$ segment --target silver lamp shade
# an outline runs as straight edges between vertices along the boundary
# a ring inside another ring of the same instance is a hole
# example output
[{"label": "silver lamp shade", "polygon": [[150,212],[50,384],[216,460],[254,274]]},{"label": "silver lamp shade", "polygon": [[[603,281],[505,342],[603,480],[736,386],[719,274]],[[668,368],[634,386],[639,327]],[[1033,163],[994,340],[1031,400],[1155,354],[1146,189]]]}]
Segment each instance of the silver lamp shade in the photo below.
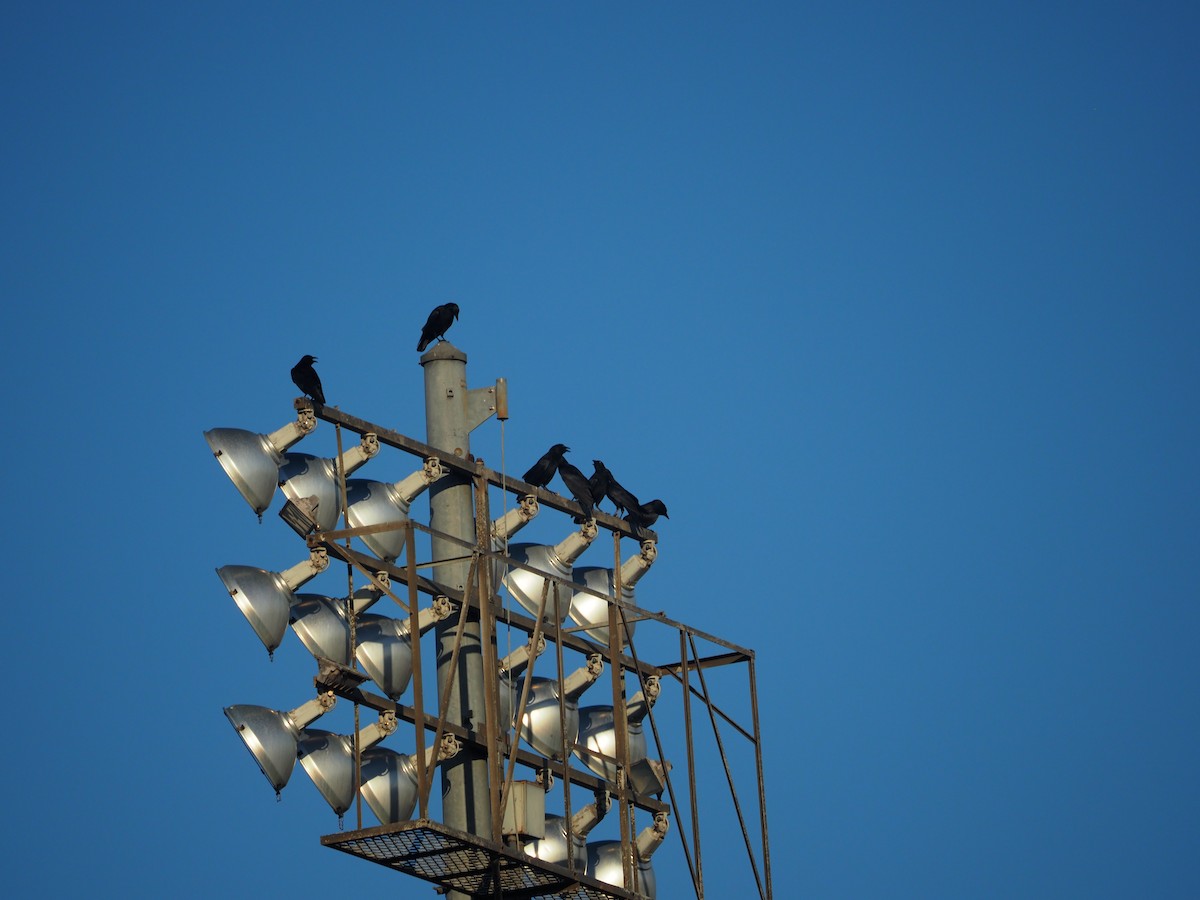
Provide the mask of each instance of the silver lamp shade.
[{"label": "silver lamp shade", "polygon": [[[337,460],[317,457],[309,454],[288,452],[284,456],[285,460],[278,472],[280,487],[289,500],[295,502],[308,497],[317,497],[315,519],[318,529],[330,530],[336,527],[341,511],[341,494],[339,482]],[[376,435],[369,433],[363,436],[359,446],[351,448],[343,454],[347,474],[354,472],[378,453],[379,445]]]},{"label": "silver lamp shade", "polygon": [[278,647],[284,636],[291,617],[291,607],[297,601],[293,591],[328,567],[327,553],[323,548],[312,553],[309,559],[282,572],[276,572],[254,567],[237,565],[219,567],[216,571],[227,590],[270,654]]},{"label": "silver lamp shade", "polygon": [[215,428],[204,433],[209,446],[227,475],[256,514],[260,516],[269,506],[278,483],[278,469],[284,462],[283,455],[272,446],[266,435],[236,428]]},{"label": "silver lamp shade", "polygon": [[[548,815],[545,819],[545,837],[527,842],[523,846],[523,851],[530,856],[552,864],[568,866],[566,818],[560,816]],[[587,862],[586,835],[577,831],[572,835],[574,871],[581,874],[585,871]]]},{"label": "silver lamp shade", "polygon": [[413,668],[413,650],[408,621],[367,614],[360,617],[356,632],[358,643],[356,657],[366,673],[391,699],[395,700],[403,694],[411,679]]},{"label": "silver lamp shade", "polygon": [[[316,729],[304,729],[297,746],[298,758],[306,773],[335,813],[341,817],[353,804],[355,793],[354,739],[352,735],[342,735]],[[385,717],[360,732],[360,746],[365,750],[396,730],[395,716]]]},{"label": "silver lamp shade", "polygon": [[[345,601],[321,595],[304,593],[296,595],[291,607],[291,627],[308,651],[315,657],[324,657],[343,665],[350,665],[350,626]],[[360,613],[378,600],[383,594],[377,589],[368,587],[356,590],[353,604],[356,612]]]},{"label": "silver lamp shade", "polygon": [[[568,859],[567,819],[560,816],[545,816],[545,837],[524,843],[523,849],[526,854],[550,863],[565,866],[572,861]],[[582,874],[586,870],[587,854],[585,843],[587,835],[606,814],[611,804],[609,794],[582,808],[572,816],[571,842],[573,863],[572,870]]]},{"label": "silver lamp shade", "polygon": [[[617,887],[624,887],[624,875],[620,841],[607,840],[587,843],[586,848],[587,860],[586,875],[600,882]],[[656,883],[653,868],[649,859],[639,859],[637,867],[637,887],[635,893],[650,900],[654,900],[656,893]]]},{"label": "silver lamp shade", "polygon": [[[588,664],[567,676],[561,686],[557,680],[539,677],[531,677],[529,694],[520,725],[520,735],[535,751],[549,759],[563,760],[564,740],[568,754],[578,735],[579,719],[578,699],[596,680],[603,671],[603,659],[597,654],[589,658]],[[510,694],[513,716],[517,715],[520,699],[519,690]]]},{"label": "silver lamp shade", "polygon": [[[591,543],[597,532],[594,522],[589,522],[555,546],[521,543],[510,545],[508,554],[511,558],[536,570],[569,581],[573,563]],[[563,585],[559,587],[558,616],[555,615],[555,584],[544,577],[533,572],[514,567],[504,577],[503,582],[517,602],[532,615],[536,616],[545,590],[545,607],[542,618],[561,624],[569,614],[571,590]]]},{"label": "silver lamp shade", "polygon": [[280,573],[252,567],[235,565],[218,568],[217,574],[270,654],[279,646],[286,631],[290,616],[290,608],[295,597]]},{"label": "silver lamp shade", "polygon": [[287,784],[295,764],[301,729],[331,708],[336,700],[332,694],[324,694],[290,712],[278,711],[255,705],[236,705],[225,708],[224,713],[255,759],[260,769],[277,793]]},{"label": "silver lamp shade", "polygon": [[[604,598],[581,592],[574,592],[571,597],[569,614],[571,619],[581,626],[589,637],[607,647],[609,640],[609,602]],[[639,552],[623,562],[621,569],[621,598],[626,604],[634,605],[634,586],[649,569],[658,554],[654,542],[644,542]],[[614,571],[610,568],[588,567],[576,567],[570,577],[573,582],[610,597],[616,597]],[[626,627],[622,627],[618,616],[618,628],[621,633],[621,643],[625,645],[635,632],[636,620],[626,615]]]},{"label": "silver lamp shade", "polygon": [[[590,706],[579,710],[580,728],[577,742],[586,750],[576,750],[575,755],[585,766],[598,776],[615,784],[617,777],[617,748],[613,706]],[[628,736],[629,762],[631,766],[648,756],[647,741],[642,721],[629,718],[628,723]]]},{"label": "silver lamp shade", "polygon": [[[363,479],[349,479],[347,483],[347,518],[351,527],[359,528],[391,522],[400,523],[407,521],[410,501],[401,496],[393,484]],[[364,543],[375,555],[387,561],[394,561],[404,549],[404,529],[389,530],[360,536]]]},{"label": "silver lamp shade", "polygon": [[[410,819],[418,798],[417,764],[415,758],[377,745],[367,750],[362,755],[362,782],[359,793],[382,824],[390,824]],[[461,746],[453,736],[443,736],[438,762],[443,762],[457,755]],[[431,745],[424,750],[427,775],[432,775],[434,758],[437,745]]]},{"label": "silver lamp shade", "polygon": [[[413,648],[410,619],[397,619],[373,615],[360,616],[356,634],[357,643],[356,658],[371,679],[393,700],[398,699],[406,689],[413,673]],[[435,624],[450,615],[452,608],[447,597],[437,596],[431,606],[417,611],[417,626],[419,634],[423,634]]]},{"label": "silver lamp shade", "polygon": [[316,420],[311,408],[299,409],[297,420],[268,435],[235,428],[217,428],[204,432],[205,439],[221,466],[259,518],[271,502],[278,480],[278,469],[285,462],[283,453],[315,428]]}]

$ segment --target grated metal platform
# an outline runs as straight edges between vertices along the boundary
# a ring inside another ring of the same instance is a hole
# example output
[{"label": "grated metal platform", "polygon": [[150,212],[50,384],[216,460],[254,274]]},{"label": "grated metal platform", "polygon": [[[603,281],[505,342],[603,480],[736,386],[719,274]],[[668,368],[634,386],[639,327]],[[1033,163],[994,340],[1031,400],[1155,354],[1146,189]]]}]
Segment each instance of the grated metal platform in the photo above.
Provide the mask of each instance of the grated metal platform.
[{"label": "grated metal platform", "polygon": [[323,845],[477,898],[504,898],[512,900],[643,900],[640,895],[573,874],[565,868],[547,863],[430,820],[416,820],[354,831],[321,836]]}]

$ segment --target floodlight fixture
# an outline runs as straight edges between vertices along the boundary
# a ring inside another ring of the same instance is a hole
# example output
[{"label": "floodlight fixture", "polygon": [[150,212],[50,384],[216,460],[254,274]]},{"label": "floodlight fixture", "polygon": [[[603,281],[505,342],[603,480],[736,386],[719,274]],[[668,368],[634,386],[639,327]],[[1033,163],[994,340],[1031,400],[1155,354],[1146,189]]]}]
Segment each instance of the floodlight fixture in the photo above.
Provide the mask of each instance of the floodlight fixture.
[{"label": "floodlight fixture", "polygon": [[[393,700],[398,699],[407,688],[413,672],[413,651],[410,621],[406,618],[397,619],[369,614],[361,617],[356,628],[356,658],[370,678]],[[417,614],[419,634],[422,634],[451,614],[452,607],[448,597],[437,596],[431,607],[420,609]]]},{"label": "floodlight fixture", "polygon": [[567,676],[561,684],[555,679],[533,677],[520,729],[521,737],[538,753],[550,759],[563,760],[564,738],[568,754],[576,741],[579,725],[579,698],[597,680],[604,669],[603,659],[599,653],[588,656],[587,663]]},{"label": "floodlight fixture", "polygon": [[[607,646],[609,642],[609,602],[605,599],[585,592],[573,592],[569,606],[569,617],[583,628],[585,634]],[[644,540],[638,552],[623,562],[621,568],[621,601],[634,606],[634,586],[649,569],[657,557],[656,542]],[[571,581],[613,598],[616,594],[614,572],[612,568],[590,567],[578,567],[573,570]],[[636,626],[636,620],[626,620],[626,628],[621,628],[621,641],[623,645],[631,638]]]},{"label": "floodlight fixture", "polygon": [[203,433],[214,455],[226,473],[261,521],[263,513],[270,503],[278,482],[278,471],[285,461],[284,452],[315,429],[317,422],[312,406],[301,405],[297,409],[297,420],[267,435],[237,428],[215,428]]},{"label": "floodlight fixture", "polygon": [[[537,516],[540,510],[540,506],[535,495],[527,495],[521,498],[518,505],[493,521],[491,525],[491,544],[494,551],[502,552],[507,545],[509,539]],[[493,573],[492,584],[497,585],[502,582],[507,566],[502,560],[496,560],[493,564]]]},{"label": "floodlight fixture", "polygon": [[[416,806],[418,789],[416,760],[412,757],[378,745],[365,751],[362,756],[360,793],[376,817],[385,825],[408,820]],[[447,761],[459,752],[461,745],[454,735],[444,734],[440,745],[431,745],[424,750],[426,773],[432,774],[434,763]]]},{"label": "floodlight fixture", "polygon": [[272,658],[284,635],[291,616],[291,607],[297,601],[293,591],[326,569],[329,563],[327,550],[322,547],[311,550],[309,559],[279,573],[249,566],[234,565],[219,567],[216,572]]},{"label": "floodlight fixture", "polygon": [[[633,888],[634,892],[648,900],[654,900],[656,893],[656,882],[651,860],[653,854],[663,842],[669,827],[669,820],[665,811],[655,814],[654,822],[639,833],[636,840],[636,884]],[[625,887],[621,841],[610,840],[587,843],[587,875],[596,880],[617,887]]]},{"label": "floodlight fixture", "polygon": [[587,862],[586,837],[611,808],[611,795],[606,792],[597,793],[597,799],[574,813],[570,818],[572,854],[568,854],[567,818],[560,816],[545,816],[545,837],[525,843],[521,849],[528,855],[552,864],[568,866],[569,857],[573,858],[573,871],[583,875]]},{"label": "floodlight fixture", "polygon": [[[314,517],[317,528],[325,532],[336,527],[341,511],[341,492],[337,458],[321,458],[310,454],[289,452],[284,455],[285,461],[278,471],[279,486],[288,499],[296,503],[305,498],[316,497]],[[344,452],[345,474],[349,475],[379,453],[380,444],[375,433],[366,433],[361,436],[360,444]]]},{"label": "floodlight fixture", "polygon": [[520,693],[520,685],[516,679],[532,660],[539,656],[545,651],[547,644],[544,636],[539,635],[537,646],[533,647],[533,638],[501,659],[498,664],[499,676],[499,685],[498,698],[501,724],[506,728],[511,727]]},{"label": "floodlight fixture", "polygon": [[[613,706],[587,706],[579,710],[580,730],[578,744],[574,754],[587,768],[600,777],[615,783],[618,776],[616,727]],[[631,767],[648,757],[647,740],[643,727],[643,721],[661,692],[660,680],[657,675],[645,678],[644,688],[626,702],[626,713],[628,740],[628,759]]]},{"label": "floodlight fixture", "polygon": [[[349,611],[359,616],[385,595],[382,588],[373,584],[355,591],[348,606],[344,599],[336,599],[317,594],[296,594],[291,607],[290,622],[292,628],[306,648],[316,658],[324,657],[343,665],[351,665]],[[380,584],[387,586],[391,582],[386,572],[379,572],[374,576]]]},{"label": "floodlight fixture", "polygon": [[255,759],[261,771],[278,794],[288,782],[296,760],[301,730],[333,707],[337,699],[332,692],[326,692],[290,711],[280,711],[254,705],[234,705],[224,709],[225,715]]},{"label": "floodlight fixture", "polygon": [[403,529],[399,527],[409,518],[408,513],[412,501],[430,486],[448,473],[436,457],[429,457],[422,468],[396,483],[391,483],[362,479],[348,479],[347,484],[347,519],[352,529],[391,524],[397,527],[360,535],[361,539],[375,555],[389,562],[394,561],[402,552],[405,540]]},{"label": "floodlight fixture", "polygon": [[[353,803],[355,794],[355,743],[353,735],[343,735],[316,729],[304,729],[297,746],[298,758],[305,771],[326,801],[338,816],[343,815]],[[361,753],[396,731],[397,721],[394,711],[380,712],[379,720],[358,732],[358,746]]]},{"label": "floodlight fixture", "polygon": [[[567,580],[571,579],[571,566],[596,537],[598,529],[594,519],[588,519],[579,529],[554,546],[523,543],[511,545],[508,554],[511,558],[541,572]],[[503,582],[517,602],[536,617],[545,591],[545,609],[542,617],[555,622],[554,588],[553,583],[546,589],[549,578],[521,568],[513,568],[503,577]],[[556,624],[562,624],[570,609],[570,599],[565,590],[560,599]]]}]

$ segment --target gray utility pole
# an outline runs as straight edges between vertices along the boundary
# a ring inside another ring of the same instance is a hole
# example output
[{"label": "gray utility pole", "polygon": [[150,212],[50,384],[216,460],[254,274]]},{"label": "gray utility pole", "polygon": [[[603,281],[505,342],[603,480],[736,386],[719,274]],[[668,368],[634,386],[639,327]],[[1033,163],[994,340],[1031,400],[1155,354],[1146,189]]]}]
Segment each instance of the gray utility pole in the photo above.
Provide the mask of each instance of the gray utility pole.
[{"label": "gray utility pole", "polygon": [[[496,411],[496,389],[467,390],[465,354],[446,340],[435,344],[419,359],[424,369],[428,445],[466,460],[470,458],[469,433]],[[493,841],[486,754],[466,745],[458,755],[440,766],[443,792],[443,824]],[[483,727],[485,695],[482,640],[480,623],[477,611],[470,610],[457,659],[454,690],[447,707],[447,720],[467,728],[480,731]],[[431,528],[473,544],[476,538],[474,504],[470,480],[454,469],[430,487]],[[432,575],[435,581],[466,591],[471,549],[436,536],[432,537],[432,558],[437,565]],[[451,675],[451,662],[458,616],[452,616],[437,624],[437,677],[440,703]],[[458,892],[448,893],[451,898],[466,897]]]}]

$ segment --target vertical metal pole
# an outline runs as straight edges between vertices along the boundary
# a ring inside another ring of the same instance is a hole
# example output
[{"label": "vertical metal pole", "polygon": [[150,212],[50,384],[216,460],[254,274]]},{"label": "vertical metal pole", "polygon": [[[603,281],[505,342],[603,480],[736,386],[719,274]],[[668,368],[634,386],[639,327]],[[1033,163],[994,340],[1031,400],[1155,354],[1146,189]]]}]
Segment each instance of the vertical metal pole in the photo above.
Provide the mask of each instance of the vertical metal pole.
[{"label": "vertical metal pole", "polygon": [[[466,461],[470,455],[466,355],[448,342],[439,342],[421,357],[425,384],[427,443]],[[484,689],[481,629],[477,610],[469,610],[458,658],[453,696],[441,696],[450,682],[456,625],[448,619],[436,625],[439,696],[448,720],[473,731],[484,728]],[[443,821],[447,826],[492,840],[486,754],[466,745],[459,754],[441,765]],[[454,470],[430,487],[431,529],[475,544],[475,519],[470,478]],[[471,549],[433,535],[431,545],[433,561],[453,560],[434,567],[433,580],[461,591],[466,591]],[[453,891],[446,896],[465,899],[466,895]]]}]

